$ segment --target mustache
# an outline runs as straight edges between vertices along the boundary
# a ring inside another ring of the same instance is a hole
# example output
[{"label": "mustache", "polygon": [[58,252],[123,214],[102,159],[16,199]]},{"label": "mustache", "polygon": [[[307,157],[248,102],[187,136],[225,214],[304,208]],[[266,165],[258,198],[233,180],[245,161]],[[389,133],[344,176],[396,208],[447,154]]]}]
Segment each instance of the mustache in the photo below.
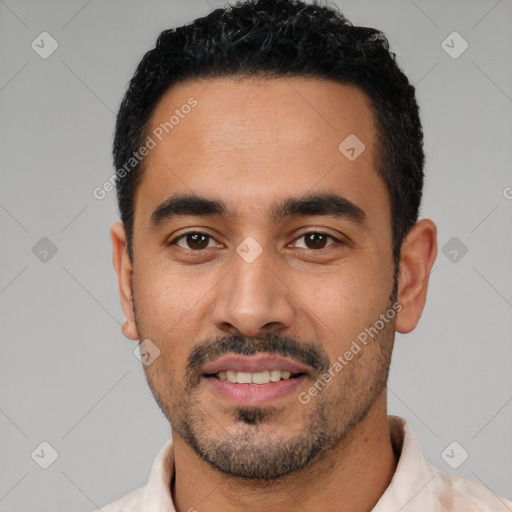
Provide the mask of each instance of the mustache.
[{"label": "mustache", "polygon": [[233,335],[216,339],[216,340],[203,342],[194,348],[189,355],[186,368],[190,378],[189,382],[197,382],[202,373],[203,366],[214,361],[223,355],[229,353],[240,355],[250,355],[261,354],[278,355],[292,359],[310,368],[315,374],[320,375],[328,371],[330,364],[329,359],[325,351],[316,344],[299,342],[288,336],[280,334],[270,333],[254,338],[248,338],[243,336]]}]

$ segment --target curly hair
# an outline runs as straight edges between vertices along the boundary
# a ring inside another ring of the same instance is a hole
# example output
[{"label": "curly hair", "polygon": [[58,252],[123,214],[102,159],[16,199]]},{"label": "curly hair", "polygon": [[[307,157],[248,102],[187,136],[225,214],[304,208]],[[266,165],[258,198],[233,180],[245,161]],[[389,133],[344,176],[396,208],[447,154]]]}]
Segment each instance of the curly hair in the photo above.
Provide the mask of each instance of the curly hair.
[{"label": "curly hair", "polygon": [[417,220],[422,194],[424,175],[423,133],[414,88],[399,67],[385,35],[377,29],[352,25],[337,8],[296,0],[244,0],[215,10],[189,24],[161,32],[154,48],[145,54],[129,84],[117,117],[113,150],[119,211],[126,230],[129,255],[133,258],[132,245],[135,192],[143,173],[143,159],[128,173],[119,171],[136,152],[145,139],[149,121],[160,99],[172,86],[189,79],[227,77],[262,76],[269,79],[279,77],[308,77],[325,79],[357,86],[368,96],[377,127],[376,169],[387,186],[391,206],[393,259],[397,267],[403,239]]}]

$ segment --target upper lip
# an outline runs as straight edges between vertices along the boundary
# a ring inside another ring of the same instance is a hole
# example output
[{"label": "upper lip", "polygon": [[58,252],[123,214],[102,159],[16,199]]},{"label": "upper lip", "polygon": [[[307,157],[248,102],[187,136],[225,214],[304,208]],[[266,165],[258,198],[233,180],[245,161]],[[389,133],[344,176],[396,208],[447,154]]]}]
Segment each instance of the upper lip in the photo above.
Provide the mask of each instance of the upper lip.
[{"label": "upper lip", "polygon": [[221,371],[230,371],[255,373],[260,372],[274,370],[286,371],[295,374],[304,373],[308,374],[310,373],[306,367],[290,360],[282,357],[270,355],[263,355],[247,356],[230,354],[221,357],[213,362],[206,365],[204,369],[204,374],[209,375],[215,374]]}]

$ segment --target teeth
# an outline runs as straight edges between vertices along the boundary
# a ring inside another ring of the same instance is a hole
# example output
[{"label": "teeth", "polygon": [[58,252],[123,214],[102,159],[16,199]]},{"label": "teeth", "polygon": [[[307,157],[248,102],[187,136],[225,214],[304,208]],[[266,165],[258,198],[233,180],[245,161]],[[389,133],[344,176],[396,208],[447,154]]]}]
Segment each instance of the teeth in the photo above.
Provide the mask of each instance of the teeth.
[{"label": "teeth", "polygon": [[221,380],[226,380],[233,383],[256,384],[262,385],[271,382],[276,382],[282,379],[287,380],[291,377],[291,373],[286,371],[274,370],[251,373],[249,372],[237,372],[229,370],[219,372],[215,375]]},{"label": "teeth", "polygon": [[251,383],[251,373],[247,372],[237,372],[237,374],[236,379],[238,383],[242,383],[249,384]]},{"label": "teeth", "polygon": [[281,378],[281,371],[277,370],[271,370],[270,373],[270,381],[275,382],[280,380]]},{"label": "teeth", "polygon": [[254,384],[267,384],[269,381],[269,371],[262,371],[264,372],[252,373],[251,376],[251,382]]}]

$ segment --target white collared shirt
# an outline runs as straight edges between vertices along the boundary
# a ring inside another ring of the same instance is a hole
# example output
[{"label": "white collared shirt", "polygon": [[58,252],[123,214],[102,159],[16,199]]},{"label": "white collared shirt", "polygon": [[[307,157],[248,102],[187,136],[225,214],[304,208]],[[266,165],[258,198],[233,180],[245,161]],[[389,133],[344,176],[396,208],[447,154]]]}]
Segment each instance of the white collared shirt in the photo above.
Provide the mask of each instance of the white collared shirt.
[{"label": "white collared shirt", "polygon": [[[399,417],[389,415],[388,419],[393,447],[399,458],[393,479],[371,512],[512,512],[512,502],[498,496],[486,488],[473,482],[441,471],[424,460],[416,438],[410,424]],[[101,512],[175,512],[170,490],[174,469],[172,443],[170,439],[163,447],[154,461],[147,485],[134,491],[122,498],[101,509]]]}]

